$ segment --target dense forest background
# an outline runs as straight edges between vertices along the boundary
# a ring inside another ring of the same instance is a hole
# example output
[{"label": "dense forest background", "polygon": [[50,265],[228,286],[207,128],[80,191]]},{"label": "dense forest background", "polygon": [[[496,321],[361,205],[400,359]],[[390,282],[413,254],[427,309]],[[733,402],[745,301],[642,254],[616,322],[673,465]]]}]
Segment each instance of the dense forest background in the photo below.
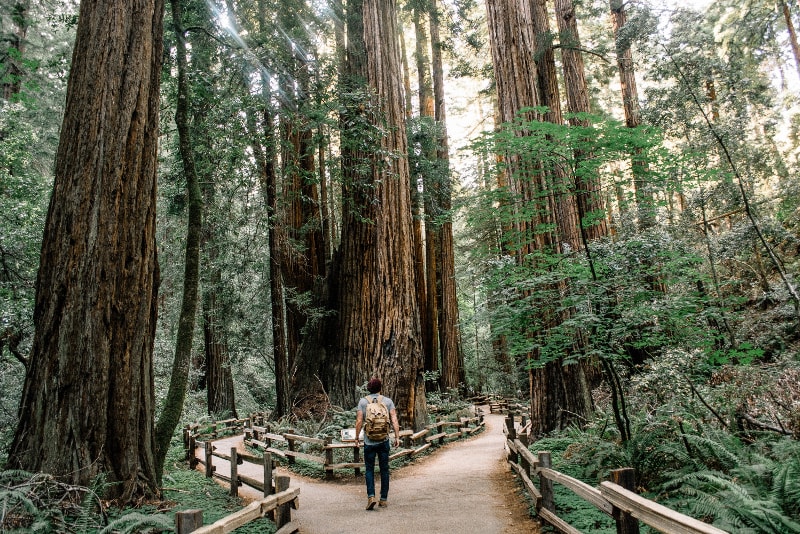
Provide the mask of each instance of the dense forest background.
[{"label": "dense forest background", "polygon": [[[800,244],[800,49],[795,31],[800,15],[797,1],[727,0],[686,4],[642,1],[405,0],[376,7],[376,27],[358,28],[351,5],[298,0],[172,1],[166,7],[161,78],[155,238],[160,275],[153,354],[157,444],[168,444],[178,422],[268,409],[277,418],[323,418],[332,409],[351,409],[370,373],[383,374],[408,426],[425,424],[427,400],[489,392],[528,401],[536,446],[563,453],[561,467],[591,480],[622,464],[636,467],[640,486],[726,528],[800,532],[800,391],[798,263]],[[68,77],[74,57],[79,3],[26,0],[0,5],[0,424],[0,455],[8,457],[20,425],[20,401],[36,350],[34,308],[45,227],[63,124]],[[365,78],[382,99],[378,105],[363,88]],[[367,52],[359,57],[356,34]]]}]

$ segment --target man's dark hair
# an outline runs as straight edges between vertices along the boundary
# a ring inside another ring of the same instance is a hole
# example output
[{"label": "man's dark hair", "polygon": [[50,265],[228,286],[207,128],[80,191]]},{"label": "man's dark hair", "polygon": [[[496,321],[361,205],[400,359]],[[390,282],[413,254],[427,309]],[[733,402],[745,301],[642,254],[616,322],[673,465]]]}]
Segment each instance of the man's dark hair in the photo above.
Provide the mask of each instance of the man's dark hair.
[{"label": "man's dark hair", "polygon": [[381,391],[382,385],[380,379],[374,377],[369,380],[367,385],[367,389],[371,394],[377,393]]}]

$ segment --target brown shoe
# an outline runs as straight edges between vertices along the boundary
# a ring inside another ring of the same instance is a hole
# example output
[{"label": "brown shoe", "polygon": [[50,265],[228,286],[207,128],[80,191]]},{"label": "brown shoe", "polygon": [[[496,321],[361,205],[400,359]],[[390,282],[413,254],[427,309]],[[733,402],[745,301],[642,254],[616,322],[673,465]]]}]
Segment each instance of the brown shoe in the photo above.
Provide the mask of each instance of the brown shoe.
[{"label": "brown shoe", "polygon": [[379,507],[387,507],[388,504],[386,500],[380,500],[378,504]]},{"label": "brown shoe", "polygon": [[367,507],[366,505],[366,510],[370,510],[374,509],[376,502],[376,501],[375,497],[369,497],[368,500]]}]

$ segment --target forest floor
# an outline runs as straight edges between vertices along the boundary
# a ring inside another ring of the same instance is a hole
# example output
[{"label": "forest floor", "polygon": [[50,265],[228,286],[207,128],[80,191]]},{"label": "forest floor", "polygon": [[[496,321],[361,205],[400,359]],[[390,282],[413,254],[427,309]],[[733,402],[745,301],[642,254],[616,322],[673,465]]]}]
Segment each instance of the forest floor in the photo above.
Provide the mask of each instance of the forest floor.
[{"label": "forest floor", "polygon": [[[505,459],[503,426],[504,415],[485,415],[486,430],[467,439],[451,442],[401,468],[392,470],[388,506],[370,511],[365,510],[367,500],[363,476],[342,477],[329,481],[306,477],[279,467],[277,473],[291,476],[291,487],[300,487],[299,509],[291,512],[293,521],[299,522],[301,534],[371,533],[379,530],[391,534],[421,533],[442,534],[476,532],[498,534],[535,534],[540,532],[538,522],[529,515],[528,504]],[[260,478],[262,467],[246,463],[239,466],[239,473]],[[214,442],[222,451],[231,446],[240,446],[242,440],[241,436]],[[255,500],[263,496],[257,491],[242,485],[239,495],[246,500]],[[219,465],[219,472],[224,473],[227,466]],[[379,475],[376,471],[376,485],[379,489]],[[225,461],[215,458],[215,465]]]}]

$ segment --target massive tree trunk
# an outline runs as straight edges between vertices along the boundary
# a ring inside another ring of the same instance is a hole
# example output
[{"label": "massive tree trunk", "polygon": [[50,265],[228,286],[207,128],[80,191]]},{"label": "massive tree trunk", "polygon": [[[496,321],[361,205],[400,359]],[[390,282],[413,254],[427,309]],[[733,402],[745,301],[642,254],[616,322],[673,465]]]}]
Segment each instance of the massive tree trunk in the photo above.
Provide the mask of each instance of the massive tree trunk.
[{"label": "massive tree trunk", "polygon": [[385,393],[394,398],[402,424],[419,428],[426,423],[425,398],[418,304],[414,284],[411,207],[402,85],[395,19],[395,3],[391,0],[356,0],[348,5],[347,24],[348,42],[342,93],[351,96],[342,119],[342,141],[344,210],[339,265],[331,296],[338,307],[337,351],[330,363],[330,392],[333,402],[352,407],[359,397],[356,389],[375,374],[383,380]]},{"label": "massive tree trunk", "polygon": [[436,236],[437,266],[439,295],[438,308],[440,313],[438,323],[442,365],[441,386],[446,389],[456,388],[465,385],[466,380],[459,328],[459,318],[457,292],[455,276],[453,234],[451,213],[452,199],[448,137],[446,123],[446,110],[444,90],[444,73],[442,55],[442,45],[439,29],[439,15],[436,0],[431,0],[429,13],[434,97],[434,117],[437,127],[437,162],[441,178],[435,190],[440,216],[432,226]]},{"label": "massive tree trunk", "polygon": [[161,0],[87,1],[81,3],[60,142],[56,158],[54,187],[45,227],[34,315],[36,330],[19,412],[20,420],[11,448],[10,467],[51,473],[68,482],[88,486],[101,472],[107,476],[109,497],[125,502],[158,494],[154,426],[154,393],[152,359],[156,320],[158,275],[155,240],[157,140],[164,6]]}]

